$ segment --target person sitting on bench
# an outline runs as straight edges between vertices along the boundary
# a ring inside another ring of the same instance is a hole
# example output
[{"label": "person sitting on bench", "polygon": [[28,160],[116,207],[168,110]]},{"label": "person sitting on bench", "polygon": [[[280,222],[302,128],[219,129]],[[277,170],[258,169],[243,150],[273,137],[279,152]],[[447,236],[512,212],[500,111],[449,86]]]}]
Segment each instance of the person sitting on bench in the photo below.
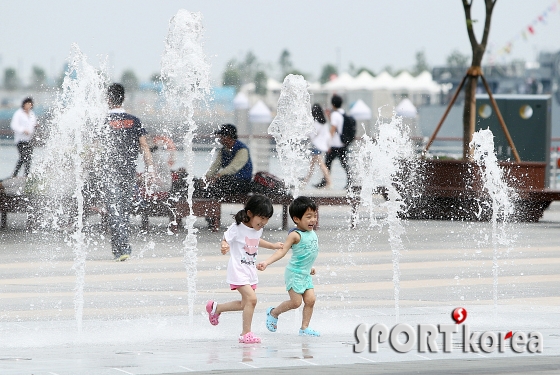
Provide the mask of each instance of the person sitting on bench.
[{"label": "person sitting on bench", "polygon": [[238,140],[236,127],[231,124],[223,124],[215,133],[223,147],[220,150],[205,176],[206,182],[200,181],[201,183],[197,190],[200,195],[208,197],[217,197],[219,198],[230,195],[240,195],[249,193],[251,188],[252,170],[253,168],[249,150],[246,145]]}]

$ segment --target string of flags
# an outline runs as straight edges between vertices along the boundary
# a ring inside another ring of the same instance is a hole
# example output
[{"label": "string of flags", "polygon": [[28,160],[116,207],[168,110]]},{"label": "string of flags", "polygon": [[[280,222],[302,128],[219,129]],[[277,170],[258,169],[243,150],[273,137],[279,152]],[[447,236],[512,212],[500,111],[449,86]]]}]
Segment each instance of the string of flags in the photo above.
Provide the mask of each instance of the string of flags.
[{"label": "string of flags", "polygon": [[531,23],[530,23],[519,32],[509,41],[503,47],[499,49],[494,53],[488,52],[490,56],[489,59],[490,64],[494,63],[494,58],[510,54],[513,48],[514,44],[521,40],[527,41],[531,36],[535,35],[538,25],[547,25],[547,19],[549,15],[556,12],[560,6],[560,0],[554,0],[550,5],[536,16]]}]

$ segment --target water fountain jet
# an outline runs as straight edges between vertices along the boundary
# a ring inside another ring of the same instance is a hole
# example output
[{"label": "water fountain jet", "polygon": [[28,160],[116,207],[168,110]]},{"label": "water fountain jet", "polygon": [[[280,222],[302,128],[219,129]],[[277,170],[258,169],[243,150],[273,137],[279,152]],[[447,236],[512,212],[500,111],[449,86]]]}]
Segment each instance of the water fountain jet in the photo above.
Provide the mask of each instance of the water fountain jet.
[{"label": "water fountain jet", "polygon": [[42,210],[46,222],[58,230],[71,230],[72,234],[67,242],[72,247],[75,257],[73,267],[76,274],[76,281],[74,301],[75,315],[78,331],[82,331],[82,323],[84,300],[83,294],[88,240],[83,232],[85,203],[83,194],[88,168],[84,164],[96,158],[96,146],[97,138],[103,131],[103,125],[107,110],[105,96],[108,79],[104,69],[98,71],[88,64],[86,56],[80,51],[78,45],[74,44],[71,50],[69,66],[62,85],[62,90],[57,97],[49,127],[49,135],[45,146],[47,155],[40,163],[38,170],[39,180],[44,182],[40,184],[41,196],[45,197]]},{"label": "water fountain jet", "polygon": [[297,197],[299,193],[300,178],[306,173],[309,167],[310,155],[307,141],[310,133],[314,132],[313,119],[311,112],[310,96],[307,90],[308,84],[302,76],[289,74],[284,80],[278,101],[277,114],[268,129],[268,133],[275,138],[277,151],[287,187],[293,187],[293,196]]},{"label": "water fountain jet", "polygon": [[193,116],[196,105],[205,101],[210,91],[210,66],[207,61],[202,46],[203,31],[202,14],[197,12],[191,12],[182,9],[170,20],[168,33],[165,44],[165,49],[161,63],[161,74],[164,85],[167,118],[179,118],[185,134],[183,141],[188,174],[187,179],[187,200],[190,212],[186,220],[187,235],[183,243],[185,248],[184,261],[187,275],[189,319],[192,324],[196,292],[197,254],[197,229],[193,227],[196,220],[192,206],[192,199],[194,191],[193,178],[194,162],[193,139],[197,126]]},{"label": "water fountain jet", "polygon": [[[378,225],[383,226],[387,224],[392,255],[394,296],[396,321],[399,321],[400,267],[400,257],[404,248],[401,237],[406,232],[400,218],[406,210],[406,205],[401,194],[402,189],[396,188],[407,183],[403,180],[405,163],[408,170],[408,176],[413,175],[413,162],[415,158],[413,146],[409,136],[410,131],[407,126],[403,125],[401,118],[393,117],[389,123],[377,122],[378,129],[375,139],[365,133],[359,143],[357,155],[355,159],[357,167],[357,179],[361,185],[360,198],[362,204],[369,209],[370,226]],[[373,195],[378,192],[380,187],[384,188],[388,199],[381,204],[381,208],[386,210],[387,214],[379,224],[375,218],[374,211]]]}]

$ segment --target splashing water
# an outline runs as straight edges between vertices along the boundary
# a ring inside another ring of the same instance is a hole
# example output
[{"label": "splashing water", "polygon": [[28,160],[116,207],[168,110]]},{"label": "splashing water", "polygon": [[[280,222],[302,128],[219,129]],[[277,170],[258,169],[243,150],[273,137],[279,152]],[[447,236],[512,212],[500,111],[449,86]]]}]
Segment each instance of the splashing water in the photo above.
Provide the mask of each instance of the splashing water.
[{"label": "splashing water", "polygon": [[310,155],[307,145],[307,141],[310,134],[315,131],[311,114],[310,96],[307,90],[308,84],[302,76],[289,74],[284,80],[278,102],[277,110],[277,114],[268,129],[268,133],[274,137],[276,141],[276,148],[284,176],[286,186],[294,186],[293,196],[297,197],[299,194],[300,177],[306,173],[309,167]]},{"label": "splashing water", "polygon": [[184,147],[188,174],[187,181],[188,186],[187,199],[190,209],[190,213],[186,220],[187,235],[183,244],[185,249],[184,261],[187,275],[188,293],[189,319],[192,324],[196,289],[197,259],[197,239],[194,224],[196,220],[192,207],[192,198],[194,191],[193,178],[194,162],[193,139],[197,126],[193,117],[195,107],[197,103],[205,100],[210,91],[209,73],[211,68],[206,59],[202,46],[203,29],[201,13],[179,10],[175,16],[170,20],[164,53],[162,57],[161,68],[161,74],[164,85],[164,92],[166,103],[166,114],[168,119],[180,119],[185,134],[184,141]]},{"label": "splashing water", "polygon": [[[390,123],[378,123],[378,133],[375,140],[365,133],[358,145],[358,150],[355,159],[357,167],[357,180],[361,182],[361,189],[360,196],[362,204],[369,209],[370,226],[378,225],[382,226],[387,225],[392,253],[394,293],[396,321],[399,322],[400,265],[399,264],[401,253],[404,248],[401,238],[405,230],[399,217],[404,213],[406,208],[401,195],[397,187],[408,185],[401,180],[405,164],[413,164],[412,161],[415,157],[413,144],[410,140],[408,127],[402,124],[401,118],[393,117]],[[389,199],[380,205],[387,210],[387,215],[379,225],[373,212],[374,206],[372,195],[381,187],[385,188]]]},{"label": "splashing water", "polygon": [[100,134],[107,111],[105,96],[107,77],[103,70],[99,71],[88,64],[86,56],[82,54],[78,46],[74,44],[71,50],[69,68],[64,79],[62,92],[58,95],[54,106],[52,119],[49,125],[49,136],[46,143],[46,157],[41,161],[38,170],[41,194],[46,197],[44,213],[45,217],[45,225],[55,229],[73,230],[67,243],[72,246],[75,258],[73,268],[76,274],[74,305],[78,330],[82,332],[82,323],[84,300],[83,294],[87,248],[87,241],[83,232],[84,204],[84,186],[87,172],[97,156],[95,135]]},{"label": "splashing water", "polygon": [[478,167],[479,167],[484,189],[489,194],[491,201],[492,215],[491,219],[492,225],[493,265],[492,269],[493,273],[493,288],[494,316],[497,316],[497,304],[498,292],[497,292],[499,268],[498,263],[498,248],[500,244],[505,245],[509,245],[511,240],[506,230],[508,222],[513,219],[514,211],[514,206],[513,202],[516,197],[516,192],[512,187],[508,186],[503,177],[503,171],[500,167],[494,151],[493,133],[488,129],[482,129],[473,134],[473,138],[469,145],[474,149],[474,160]]}]

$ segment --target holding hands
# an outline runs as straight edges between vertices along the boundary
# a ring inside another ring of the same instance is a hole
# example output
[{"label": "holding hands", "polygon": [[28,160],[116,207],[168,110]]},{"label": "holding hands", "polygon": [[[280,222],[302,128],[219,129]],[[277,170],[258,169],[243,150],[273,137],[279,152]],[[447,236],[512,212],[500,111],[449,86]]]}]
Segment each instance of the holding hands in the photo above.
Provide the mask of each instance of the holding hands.
[{"label": "holding hands", "polygon": [[270,249],[275,250],[279,250],[283,248],[284,244],[283,242],[277,242],[271,245],[274,246]]}]

